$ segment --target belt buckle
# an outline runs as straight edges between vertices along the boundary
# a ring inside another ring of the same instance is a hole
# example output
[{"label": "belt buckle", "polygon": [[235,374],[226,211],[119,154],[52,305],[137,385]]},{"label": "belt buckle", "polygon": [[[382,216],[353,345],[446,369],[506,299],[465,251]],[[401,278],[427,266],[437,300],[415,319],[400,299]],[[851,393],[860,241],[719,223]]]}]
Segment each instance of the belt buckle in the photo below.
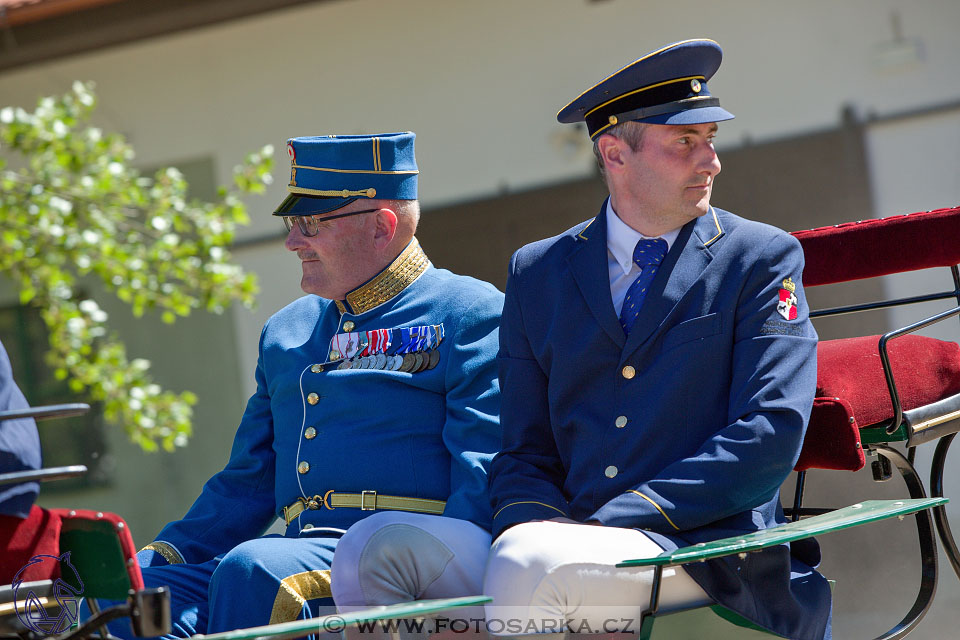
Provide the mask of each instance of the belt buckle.
[{"label": "belt buckle", "polygon": [[[364,511],[369,511],[376,510],[376,505],[377,491],[373,490],[363,490],[361,493],[361,502],[360,509]],[[368,499],[372,502],[368,505]]]}]

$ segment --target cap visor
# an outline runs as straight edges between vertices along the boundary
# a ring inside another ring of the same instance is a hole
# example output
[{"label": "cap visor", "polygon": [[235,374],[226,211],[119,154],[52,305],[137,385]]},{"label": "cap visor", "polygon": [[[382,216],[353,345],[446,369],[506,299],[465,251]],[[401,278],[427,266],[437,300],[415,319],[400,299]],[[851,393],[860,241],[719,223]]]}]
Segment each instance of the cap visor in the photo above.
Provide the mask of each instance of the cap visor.
[{"label": "cap visor", "polygon": [[273,213],[273,215],[282,216],[314,215],[326,213],[336,210],[358,199],[358,197],[337,198],[333,197],[319,197],[289,194]]},{"label": "cap visor", "polygon": [[717,106],[686,110],[672,113],[662,114],[638,120],[637,122],[652,124],[679,125],[688,125],[718,122],[733,119],[735,116],[721,107]]}]

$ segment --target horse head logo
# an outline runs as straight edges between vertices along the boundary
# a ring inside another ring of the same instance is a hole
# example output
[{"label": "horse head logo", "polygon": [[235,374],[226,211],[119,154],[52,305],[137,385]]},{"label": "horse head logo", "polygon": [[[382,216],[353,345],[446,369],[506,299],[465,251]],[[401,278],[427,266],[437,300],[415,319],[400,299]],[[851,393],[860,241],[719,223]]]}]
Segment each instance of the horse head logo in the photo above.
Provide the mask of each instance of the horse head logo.
[{"label": "horse head logo", "polygon": [[[17,603],[16,614],[19,620],[30,629],[41,635],[51,635],[61,633],[71,627],[78,617],[79,600],[83,592],[83,583],[76,569],[70,561],[70,551],[59,556],[47,555],[36,555],[17,573],[12,584],[14,593],[14,598]],[[54,562],[59,564],[61,577],[54,580],[48,597],[37,594],[38,583],[23,582],[22,576],[27,568],[45,562]],[[74,583],[67,582],[64,577]]]}]

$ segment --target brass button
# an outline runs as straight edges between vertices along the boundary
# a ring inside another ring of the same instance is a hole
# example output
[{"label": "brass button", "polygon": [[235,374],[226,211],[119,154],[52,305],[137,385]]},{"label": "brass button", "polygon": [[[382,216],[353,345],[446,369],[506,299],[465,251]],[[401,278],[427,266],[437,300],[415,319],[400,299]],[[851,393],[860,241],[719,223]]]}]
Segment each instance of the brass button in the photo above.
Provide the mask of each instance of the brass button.
[{"label": "brass button", "polygon": [[615,421],[615,425],[617,428],[621,428],[625,427],[628,421],[627,417],[622,415],[618,417],[617,417]]},{"label": "brass button", "polygon": [[307,524],[301,529],[305,531],[307,530],[310,530],[314,528],[314,525],[310,524]]},{"label": "brass button", "polygon": [[323,372],[323,366],[320,364],[313,364],[310,368],[311,372],[314,373],[319,373]]},{"label": "brass button", "polygon": [[301,461],[297,467],[299,474],[306,474],[310,469],[310,464],[306,461]]},{"label": "brass button", "polygon": [[341,358],[341,355],[337,352],[335,351],[331,351],[330,354],[329,359],[333,361],[333,360],[337,360]]},{"label": "brass button", "polygon": [[314,393],[310,393],[307,397],[307,402],[311,405],[315,405],[319,402],[319,398],[318,394]]},{"label": "brass button", "polygon": [[[610,465],[605,470],[605,476],[609,478],[614,478],[618,474],[618,470],[616,466]],[[303,464],[305,463],[300,463]]]},{"label": "brass button", "polygon": [[347,320],[343,325],[343,330],[348,332],[352,331],[355,327],[355,323],[352,321]]},{"label": "brass button", "polygon": [[635,376],[636,372],[635,368],[631,365],[623,366],[622,374],[625,379],[631,379]]},{"label": "brass button", "polygon": [[317,434],[316,430],[313,426],[309,426],[305,431],[304,435],[306,439],[310,440],[315,438]]}]

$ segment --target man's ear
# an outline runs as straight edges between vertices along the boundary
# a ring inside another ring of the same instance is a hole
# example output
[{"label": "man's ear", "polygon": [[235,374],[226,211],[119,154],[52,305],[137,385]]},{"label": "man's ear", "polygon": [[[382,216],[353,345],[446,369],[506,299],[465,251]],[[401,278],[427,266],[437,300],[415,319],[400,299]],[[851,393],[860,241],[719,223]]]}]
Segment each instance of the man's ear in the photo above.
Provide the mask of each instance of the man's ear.
[{"label": "man's ear", "polygon": [[374,237],[374,246],[378,249],[385,249],[393,240],[396,233],[398,222],[398,216],[392,209],[385,207],[378,210],[374,215],[375,220]]},{"label": "man's ear", "polygon": [[623,152],[626,147],[626,143],[612,135],[606,134],[602,134],[597,141],[598,149],[603,160],[605,170],[616,173],[620,167],[624,167],[624,161]]}]

